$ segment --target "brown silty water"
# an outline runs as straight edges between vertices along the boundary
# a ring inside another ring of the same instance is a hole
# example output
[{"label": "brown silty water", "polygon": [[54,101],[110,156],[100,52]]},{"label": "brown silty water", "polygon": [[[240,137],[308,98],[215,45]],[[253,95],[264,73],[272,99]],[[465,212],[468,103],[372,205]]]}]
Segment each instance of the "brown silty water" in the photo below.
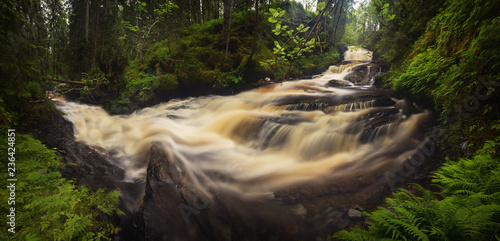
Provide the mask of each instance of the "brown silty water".
[{"label": "brown silty water", "polygon": [[[231,96],[209,96],[174,100],[138,111],[128,116],[112,116],[100,107],[67,102],[59,107],[75,125],[76,139],[89,145],[101,147],[113,154],[113,163],[126,170],[128,181],[146,178],[150,149],[154,142],[169,157],[171,165],[184,177],[183,182],[188,182],[192,192],[209,200],[227,201],[224,205],[245,207],[257,201],[265,203],[269,207],[279,207],[264,212],[283,212],[274,218],[303,220],[282,224],[290,229],[289,234],[299,240],[306,240],[316,234],[320,236],[342,228],[348,221],[344,212],[353,205],[367,206],[374,198],[380,201],[380,193],[387,192],[387,185],[382,177],[385,172],[396,170],[425,140],[422,128],[431,115],[427,112],[409,114],[395,104],[403,101],[394,98],[389,92],[369,86],[355,86],[344,79],[353,68],[369,64],[371,53],[363,49],[350,48],[345,54],[345,65],[333,66],[326,72],[316,78],[272,84]],[[301,230],[299,226],[328,212],[333,208],[338,215],[336,219],[346,221],[321,227],[316,225],[309,231]],[[264,222],[278,222],[266,214],[253,211],[251,215],[260,216]],[[349,83],[341,87],[332,87],[332,81]],[[239,201],[229,201],[220,195],[227,195]],[[233,229],[232,237],[244,238],[245,234],[237,235]],[[261,237],[273,237],[273,231],[268,231],[269,235]],[[212,191],[216,187],[217,195]]]}]

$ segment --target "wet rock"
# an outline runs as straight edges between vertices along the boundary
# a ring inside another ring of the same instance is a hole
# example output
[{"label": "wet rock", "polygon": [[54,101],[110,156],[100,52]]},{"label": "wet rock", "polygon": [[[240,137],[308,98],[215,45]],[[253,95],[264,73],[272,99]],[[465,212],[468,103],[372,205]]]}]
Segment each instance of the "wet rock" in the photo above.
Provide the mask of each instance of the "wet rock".
[{"label": "wet rock", "polygon": [[372,104],[376,107],[389,106],[393,106],[395,103],[395,101],[391,99],[387,98],[383,98],[381,99],[375,99],[374,104]]},{"label": "wet rock", "polygon": [[355,85],[370,85],[373,77],[374,77],[380,73],[380,66],[379,66],[375,64],[371,63],[367,65],[361,65],[353,68],[353,71],[346,76],[345,75],[345,79],[351,82]]},{"label": "wet rock", "polygon": [[364,218],[363,217],[361,211],[353,208],[352,208],[348,210],[348,218],[352,220],[356,220]]},{"label": "wet rock", "polygon": [[340,96],[338,95],[333,95],[330,93],[326,93],[323,95],[309,95],[305,94],[303,95],[299,94],[280,98],[276,99],[273,104],[277,106],[306,106],[311,107],[316,106],[316,109],[320,109],[329,106],[334,106],[352,103],[356,102],[360,102],[375,101],[374,103],[378,106],[386,106],[393,105],[395,102],[391,100],[392,97],[390,93],[380,89],[360,89],[355,92]]},{"label": "wet rock", "polygon": [[320,103],[303,103],[293,104],[286,107],[286,110],[294,110],[307,111],[322,110],[329,106],[327,105],[329,104],[322,102],[318,102]]},{"label": "wet rock", "polygon": [[46,119],[41,119],[36,125],[32,126],[27,131],[45,144],[50,148],[57,150],[56,154],[62,157],[62,161],[67,164],[61,172],[62,176],[68,179],[74,179],[78,185],[84,185],[93,190],[103,188],[109,191],[116,190],[117,185],[124,177],[124,171],[121,169],[109,163],[106,157],[100,150],[91,148],[84,144],[74,140],[73,124],[57,113],[50,113]]},{"label": "wet rock", "polygon": [[[338,44],[336,47],[340,54],[341,53],[345,53],[348,49],[347,45],[343,44]],[[342,54],[339,56],[341,61],[345,60],[344,59],[344,55]]]},{"label": "wet rock", "polygon": [[[129,186],[125,185],[122,182],[125,174],[123,170],[111,164],[108,160],[107,154],[96,148],[92,148],[84,144],[74,140],[74,136],[73,125],[57,112],[47,113],[47,118],[41,119],[35,124],[21,131],[31,134],[51,149],[56,150],[56,154],[62,158],[61,161],[67,165],[60,171],[63,178],[75,180],[77,185],[83,185],[91,190],[104,189],[107,191],[119,190],[123,194],[132,192]],[[98,218],[102,222],[113,223],[117,228],[124,220],[117,216],[111,216],[101,213]],[[123,200],[120,209],[127,212],[126,204],[135,202],[137,198],[131,201]]]},{"label": "wet rock", "polygon": [[[265,197],[261,198],[246,198],[227,190],[219,189],[211,191],[212,197],[205,197],[197,190],[189,176],[181,169],[177,169],[174,159],[154,144],[150,151],[150,160],[148,168],[145,194],[135,218],[137,227],[135,233],[120,237],[120,240],[245,240],[313,240],[317,237],[328,237],[331,233],[345,228],[349,223],[345,215],[346,211],[341,209],[326,206],[310,213],[307,208],[302,205],[282,202],[277,198],[271,200]],[[145,234],[144,238],[137,239],[138,234]]]},{"label": "wet rock", "polygon": [[470,141],[468,140],[460,144],[460,148],[462,149],[464,156],[468,158],[469,156],[470,158],[471,152],[471,151],[469,147]]},{"label": "wet rock", "polygon": [[360,138],[361,143],[366,143],[371,135],[373,133],[379,129],[387,125],[399,123],[398,114],[399,113],[398,109],[390,107],[383,107],[374,109],[365,115],[359,117],[351,122],[347,128],[345,128],[345,133],[356,134],[362,131],[362,135]]},{"label": "wet rock", "polygon": [[325,85],[328,87],[338,87],[336,88],[349,87],[354,85],[350,82],[345,80],[337,80],[333,79],[335,80],[331,80]]},{"label": "wet rock", "polygon": [[[416,107],[415,103],[412,103],[404,99],[402,99],[396,101],[394,106],[399,109],[400,109],[403,115],[410,116],[413,114],[420,113],[424,110],[420,109],[417,109],[417,105]],[[419,106],[418,108],[420,108]]]},{"label": "wet rock", "polygon": [[152,146],[150,160],[148,167],[145,194],[139,212],[139,217],[142,221],[142,228],[137,231],[144,234],[143,240],[205,240],[199,227],[196,222],[189,222],[186,216],[193,210],[186,208],[182,208],[187,205],[184,200],[171,177],[168,175],[169,167],[166,163],[169,159],[163,152],[159,151],[157,146]]}]

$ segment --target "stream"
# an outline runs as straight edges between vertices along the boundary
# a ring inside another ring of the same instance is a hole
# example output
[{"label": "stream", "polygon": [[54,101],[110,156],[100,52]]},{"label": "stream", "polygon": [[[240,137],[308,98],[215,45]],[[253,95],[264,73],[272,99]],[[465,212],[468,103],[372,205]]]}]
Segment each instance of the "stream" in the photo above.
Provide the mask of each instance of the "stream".
[{"label": "stream", "polygon": [[[351,225],[358,219],[349,212],[367,210],[374,203],[380,202],[389,190],[383,173],[394,171],[416,151],[427,140],[424,129],[430,118],[430,113],[417,108],[387,91],[372,86],[376,76],[380,74],[380,67],[371,63],[371,52],[351,47],[344,55],[343,62],[310,79],[274,83],[232,96],[207,96],[174,100],[137,111],[129,116],[110,115],[100,107],[69,102],[59,103],[58,107],[74,125],[76,140],[105,150],[109,162],[125,170],[124,182],[142,185],[140,194],[128,199],[127,207],[139,224],[137,237],[149,240],[325,240],[329,234]],[[133,236],[122,234],[118,240],[136,240]]]}]

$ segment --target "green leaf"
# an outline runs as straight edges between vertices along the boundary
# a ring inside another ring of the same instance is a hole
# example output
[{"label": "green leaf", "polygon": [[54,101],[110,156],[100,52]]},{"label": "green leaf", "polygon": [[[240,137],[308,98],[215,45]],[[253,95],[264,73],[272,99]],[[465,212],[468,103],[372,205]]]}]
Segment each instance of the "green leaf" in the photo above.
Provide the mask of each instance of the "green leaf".
[{"label": "green leaf", "polygon": [[271,17],[268,18],[268,21],[271,23],[277,23],[278,22],[278,18],[277,20],[276,18],[271,16]]},{"label": "green leaf", "polygon": [[277,12],[274,8],[269,8],[269,10],[272,16],[273,15],[274,16]]},{"label": "green leaf", "polygon": [[326,4],[325,2],[321,2],[317,4],[317,12],[319,12],[323,10],[325,8]]}]

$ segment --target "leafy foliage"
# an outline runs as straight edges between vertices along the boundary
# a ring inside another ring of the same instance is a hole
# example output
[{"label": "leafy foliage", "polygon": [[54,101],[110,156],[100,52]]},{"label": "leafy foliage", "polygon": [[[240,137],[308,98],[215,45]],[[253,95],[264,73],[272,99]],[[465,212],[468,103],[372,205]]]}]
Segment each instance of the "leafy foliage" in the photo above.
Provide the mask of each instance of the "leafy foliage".
[{"label": "leafy foliage", "polygon": [[400,189],[391,197],[386,199],[387,203],[386,207],[379,207],[374,213],[363,213],[372,219],[367,230],[355,228],[350,232],[344,230],[333,235],[343,240],[389,240],[393,239],[402,240],[494,240],[499,238],[500,222],[500,168],[499,143],[492,141],[487,141],[483,148],[477,152],[472,159],[463,158],[457,161],[448,160],[435,174],[433,181],[441,186],[442,190],[440,194],[443,199],[437,199],[432,192],[423,188],[417,184],[413,184],[414,190]]},{"label": "leafy foliage", "polygon": [[[84,186],[75,186],[74,181],[62,178],[59,171],[63,166],[54,150],[47,149],[41,142],[28,135],[17,134],[16,139],[16,167],[16,175],[15,206],[9,206],[7,201],[10,193],[9,189],[1,188],[0,204],[3,214],[11,207],[16,207],[16,225],[15,234],[9,233],[9,236],[17,240],[23,239],[36,240],[108,240],[111,235],[116,234],[118,230],[111,224],[101,219],[102,214],[113,215],[122,213],[117,207],[119,200],[119,195],[117,191],[106,193],[102,190],[91,192]],[[7,153],[7,144],[3,140],[0,146],[2,153]],[[2,158],[1,168],[7,170],[7,163]],[[1,179],[1,187],[7,187],[6,179]],[[1,219],[3,223],[7,222],[6,215],[2,215]]]},{"label": "leafy foliage", "polygon": [[270,15],[271,15],[268,19],[269,22],[275,24],[275,29],[271,30],[275,34],[283,37],[287,40],[281,43],[276,39],[274,42],[273,52],[275,57],[275,63],[282,62],[291,64],[294,60],[299,59],[303,56],[304,53],[311,53],[312,49],[315,45],[315,38],[309,37],[307,33],[310,27],[303,24],[296,26],[291,26],[283,23],[284,21],[285,10],[269,8]]},{"label": "leafy foliage", "polygon": [[84,72],[83,74],[82,72],[82,81],[85,85],[81,91],[80,90],[80,95],[85,96],[92,96],[94,91],[110,84],[107,76],[99,69],[98,68],[94,68],[88,73]]},{"label": "leafy foliage", "polygon": [[214,85],[214,87],[224,88],[229,86],[230,83],[238,84],[241,80],[242,81],[243,75],[235,76],[229,73],[221,73],[221,77],[216,79]]},{"label": "leafy foliage", "polygon": [[156,71],[151,68],[144,65],[144,61],[138,60],[132,64],[138,68],[145,68],[144,71],[137,71],[137,69],[129,68],[126,73],[126,79],[125,77],[126,85],[125,90],[121,96],[133,96],[137,98],[138,102],[144,104],[153,99],[155,95],[155,91],[162,90],[171,90],[177,88],[179,84],[175,76],[171,74],[160,72],[160,68],[156,66]]},{"label": "leafy foliage", "polygon": [[135,54],[142,58],[142,53],[148,49],[147,45],[151,44],[151,35],[158,27],[163,22],[172,14],[172,10],[179,7],[171,1],[168,0],[162,3],[160,1],[156,4],[150,4],[145,1],[137,1],[136,6],[136,11],[138,14],[134,19],[126,20],[122,20],[123,28],[127,30],[125,35],[121,37],[124,39],[128,38],[130,43],[137,43],[132,48],[131,55]]},{"label": "leafy foliage", "polygon": [[365,9],[368,13],[364,13],[365,20],[369,20],[369,27],[365,30],[371,37],[367,39],[365,43],[371,49],[378,53],[381,60],[397,65],[404,61],[414,44],[425,32],[429,21],[439,13],[439,9],[446,1],[440,0],[431,2],[422,0],[412,1],[379,0],[371,2]]}]

